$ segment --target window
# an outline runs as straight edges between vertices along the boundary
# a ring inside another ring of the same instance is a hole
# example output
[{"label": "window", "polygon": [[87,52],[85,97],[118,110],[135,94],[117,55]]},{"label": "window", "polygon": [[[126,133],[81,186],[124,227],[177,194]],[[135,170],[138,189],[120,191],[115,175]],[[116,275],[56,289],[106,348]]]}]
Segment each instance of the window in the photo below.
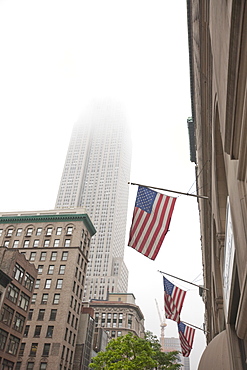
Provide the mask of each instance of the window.
[{"label": "window", "polygon": [[59,239],[55,239],[54,241],[54,245],[53,245],[55,248],[60,246],[59,245],[60,240]]},{"label": "window", "polygon": [[10,241],[8,240],[6,241],[4,241],[4,247],[8,248],[10,243]]},{"label": "window", "polygon": [[41,235],[42,231],[42,228],[37,228],[36,233],[37,236]]},{"label": "window", "polygon": [[50,240],[45,240],[44,243],[44,248],[48,248],[50,243]]},{"label": "window", "polygon": [[25,317],[19,313],[17,312],[16,312],[13,324],[13,329],[21,333],[23,329],[25,320]]},{"label": "window", "polygon": [[64,251],[62,254],[62,258],[61,259],[62,261],[66,261],[68,258],[68,251]]},{"label": "window", "polygon": [[70,241],[71,243],[70,239],[65,239],[65,242],[64,247],[66,248],[70,247]]},{"label": "window", "polygon": [[40,279],[36,279],[35,285],[35,289],[39,289],[40,285]]},{"label": "window", "polygon": [[30,309],[28,315],[27,319],[30,320],[32,320],[34,310],[32,309]]},{"label": "window", "polygon": [[60,265],[59,271],[59,275],[60,274],[64,275],[65,273],[65,267],[67,266],[63,265]]},{"label": "window", "polygon": [[40,325],[36,325],[34,333],[34,337],[40,337],[42,326]]},{"label": "window", "polygon": [[8,287],[7,295],[6,295],[8,299],[14,303],[18,302],[17,301],[17,300],[19,293],[20,290],[15,286],[11,283],[10,283]]},{"label": "window", "polygon": [[47,227],[46,236],[51,236],[52,234],[52,229],[50,226],[48,229]]},{"label": "window", "polygon": [[35,304],[37,296],[37,293],[33,293],[31,301],[31,304]]},{"label": "window", "polygon": [[32,234],[33,228],[28,228],[26,232],[26,236],[31,236]]},{"label": "window", "polygon": [[63,346],[61,357],[61,359],[64,359],[65,346]]},{"label": "window", "polygon": [[47,274],[53,274],[54,272],[54,267],[56,266],[52,265],[49,265]]},{"label": "window", "polygon": [[58,289],[62,289],[63,281],[63,279],[57,279],[56,289],[57,288]]},{"label": "window", "polygon": [[18,306],[21,308],[25,311],[27,311],[30,299],[29,296],[28,296],[23,292],[21,292],[19,300]]},{"label": "window", "polygon": [[27,365],[26,370],[33,370],[34,368],[34,362],[28,362]]},{"label": "window", "polygon": [[50,260],[52,261],[56,261],[57,257],[57,252],[53,252],[52,251]]},{"label": "window", "polygon": [[46,370],[47,368],[47,363],[45,362],[41,362],[40,365],[40,370]]},{"label": "window", "polygon": [[2,236],[3,229],[0,229],[0,236]]},{"label": "window", "polygon": [[50,343],[45,343],[43,349],[42,357],[43,356],[49,356],[50,348]]},{"label": "window", "polygon": [[31,261],[35,261],[36,253],[37,252],[32,252],[31,251],[29,260]]},{"label": "window", "polygon": [[56,320],[57,310],[58,309],[51,309],[50,316],[49,320],[51,321],[55,321]]},{"label": "window", "polygon": [[26,343],[21,343],[19,351],[19,356],[23,356],[25,348]]},{"label": "window", "polygon": [[4,350],[5,345],[7,340],[8,333],[5,331],[1,329],[0,330],[0,350]]},{"label": "window", "polygon": [[38,265],[38,274],[42,274],[44,265]]},{"label": "window", "polygon": [[11,237],[13,233],[14,230],[12,229],[8,229],[7,234],[8,237]]},{"label": "window", "polygon": [[26,325],[25,328],[23,336],[26,337],[28,336],[30,325]]},{"label": "window", "polygon": [[24,287],[27,289],[31,292],[32,292],[34,284],[34,279],[30,274],[26,272],[24,278]]},{"label": "window", "polygon": [[15,240],[13,243],[13,248],[18,248],[19,244],[19,240]]},{"label": "window", "polygon": [[28,354],[32,357],[36,356],[38,345],[38,343],[32,343],[30,351],[30,354]]},{"label": "window", "polygon": [[48,294],[47,293],[43,293],[41,301],[41,304],[47,304],[48,300]]},{"label": "window", "polygon": [[34,362],[28,362],[27,365],[26,370],[33,370],[34,368]]},{"label": "window", "polygon": [[42,321],[44,320],[45,310],[46,309],[39,309],[38,317],[37,320]]},{"label": "window", "polygon": [[16,236],[21,236],[22,232],[22,228],[18,228],[16,232]]},{"label": "window", "polygon": [[13,275],[14,279],[21,283],[24,275],[24,270],[17,262],[14,267]]},{"label": "window", "polygon": [[66,328],[64,338],[65,341],[67,341],[68,329],[69,328]]},{"label": "window", "polygon": [[48,326],[47,330],[46,337],[51,338],[52,338],[54,329],[54,326]]},{"label": "window", "polygon": [[67,235],[72,235],[73,227],[67,227]]},{"label": "window", "polygon": [[[15,370],[20,370],[21,368],[21,366],[22,362],[16,362]],[[19,354],[19,356],[20,356],[20,355]]]},{"label": "window", "polygon": [[25,240],[24,243],[23,247],[26,248],[30,247],[29,246],[30,241],[29,240]]},{"label": "window", "polygon": [[44,288],[49,289],[51,288],[51,281],[53,280],[49,279],[46,279]]},{"label": "window", "polygon": [[123,336],[122,335],[122,331],[117,331],[117,337]]},{"label": "window", "polygon": [[69,324],[70,323],[71,313],[69,310],[67,318],[67,323]]},{"label": "window", "polygon": [[34,239],[33,246],[35,248],[39,246],[39,241],[37,238],[35,241]]},{"label": "window", "polygon": [[61,235],[62,233],[62,227],[57,227],[56,234],[57,235]]},{"label": "window", "polygon": [[60,294],[54,294],[53,304],[59,304],[60,296]]},{"label": "window", "polygon": [[6,352],[10,354],[15,355],[17,354],[18,347],[20,342],[20,339],[12,335],[10,335],[9,338],[9,340]]},{"label": "window", "polygon": [[40,261],[45,261],[46,259],[46,252],[41,252],[40,257]]},{"label": "window", "polygon": [[130,314],[128,314],[128,326],[127,324],[128,329],[131,329],[132,325],[132,315]]},{"label": "window", "polygon": [[0,321],[4,323],[5,325],[10,326],[11,324],[14,312],[14,310],[8,306],[9,305],[4,304],[1,310],[0,317]]},{"label": "window", "polygon": [[71,330],[70,332],[68,340],[68,343],[71,344],[72,332]]}]

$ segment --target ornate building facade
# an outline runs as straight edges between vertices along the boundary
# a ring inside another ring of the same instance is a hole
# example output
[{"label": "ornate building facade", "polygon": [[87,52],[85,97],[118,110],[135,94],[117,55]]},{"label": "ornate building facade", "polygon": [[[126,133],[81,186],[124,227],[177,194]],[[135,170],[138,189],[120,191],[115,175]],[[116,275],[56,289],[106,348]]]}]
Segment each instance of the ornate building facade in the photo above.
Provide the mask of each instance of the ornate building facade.
[{"label": "ornate building facade", "polygon": [[208,345],[200,361],[199,370],[210,369],[239,370],[246,369],[247,357],[247,238],[247,123],[247,31],[247,5],[245,1],[212,1],[188,0],[188,27],[191,83],[192,117],[195,132],[196,172],[198,194],[208,196],[208,200],[200,199],[198,203],[200,215],[202,254],[205,286],[208,290],[204,292],[205,312],[205,326]]}]

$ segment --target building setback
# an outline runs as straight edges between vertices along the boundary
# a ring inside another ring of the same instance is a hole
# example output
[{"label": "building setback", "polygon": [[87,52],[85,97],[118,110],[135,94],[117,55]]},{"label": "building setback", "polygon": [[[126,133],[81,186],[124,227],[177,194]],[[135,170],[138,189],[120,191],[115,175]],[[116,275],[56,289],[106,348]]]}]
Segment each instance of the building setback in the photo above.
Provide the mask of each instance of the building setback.
[{"label": "building setback", "polygon": [[22,340],[31,301],[32,294],[34,287],[37,271],[33,264],[29,263],[23,255],[22,255],[16,250],[0,247],[0,369],[13,370],[18,358],[18,353]]},{"label": "building setback", "polygon": [[20,253],[25,255],[26,259],[36,267],[38,273],[28,315],[28,320],[23,334],[24,338],[19,349],[19,355],[16,369],[27,370],[36,369],[45,370],[72,369],[76,346],[81,309],[81,303],[83,292],[91,238],[94,234],[95,230],[88,216],[82,208],[75,209],[14,213],[7,213],[0,215],[0,244],[13,248],[17,248]]},{"label": "building setback", "polygon": [[128,198],[128,184],[130,172],[130,161],[131,157],[130,134],[126,125],[124,116],[120,108],[107,103],[92,106],[79,122],[74,126],[68,150],[56,203],[56,208],[76,207],[81,206],[85,207],[97,230],[97,234],[91,244],[83,301],[88,301],[92,299],[106,299],[108,292],[127,292],[128,278],[128,272],[124,262],[124,254]]},{"label": "building setback", "polygon": [[205,324],[207,345],[199,364],[198,370],[210,369],[239,370],[247,369],[247,272],[246,268],[247,254],[247,135],[247,63],[247,1],[226,1],[188,0],[188,19],[191,83],[192,113],[195,131],[196,167],[198,194],[208,196],[208,200],[199,199],[203,269],[205,286],[208,290],[204,291],[203,296],[205,307]]}]

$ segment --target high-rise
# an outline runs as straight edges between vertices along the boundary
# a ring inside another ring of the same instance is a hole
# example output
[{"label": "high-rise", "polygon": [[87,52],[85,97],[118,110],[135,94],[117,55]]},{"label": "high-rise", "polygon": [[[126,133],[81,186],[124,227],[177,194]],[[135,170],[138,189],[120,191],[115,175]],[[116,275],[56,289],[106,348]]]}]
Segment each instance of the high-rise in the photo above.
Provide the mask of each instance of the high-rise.
[{"label": "high-rise", "polygon": [[77,207],[84,206],[87,210],[97,231],[91,243],[88,268],[83,300],[96,299],[106,299],[108,292],[127,292],[128,272],[123,259],[124,255],[126,224],[128,201],[128,184],[130,172],[131,148],[130,134],[127,127],[125,117],[119,106],[108,104],[97,104],[92,106],[74,127],[69,146],[56,203],[56,208]]}]

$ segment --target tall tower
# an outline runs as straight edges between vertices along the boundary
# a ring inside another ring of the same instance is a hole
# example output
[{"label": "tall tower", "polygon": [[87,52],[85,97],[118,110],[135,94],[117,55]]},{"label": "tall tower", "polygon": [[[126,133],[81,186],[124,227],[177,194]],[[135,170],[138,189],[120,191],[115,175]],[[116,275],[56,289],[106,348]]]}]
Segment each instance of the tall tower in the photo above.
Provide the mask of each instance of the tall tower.
[{"label": "tall tower", "polygon": [[130,134],[126,122],[124,114],[119,106],[107,104],[94,104],[74,127],[71,138],[57,198],[56,208],[76,207],[84,205],[97,231],[91,243],[83,300],[98,299],[107,299],[107,293],[127,292],[128,278],[128,271],[123,260],[124,254],[128,198],[128,184],[130,172],[131,152],[131,145]]}]

